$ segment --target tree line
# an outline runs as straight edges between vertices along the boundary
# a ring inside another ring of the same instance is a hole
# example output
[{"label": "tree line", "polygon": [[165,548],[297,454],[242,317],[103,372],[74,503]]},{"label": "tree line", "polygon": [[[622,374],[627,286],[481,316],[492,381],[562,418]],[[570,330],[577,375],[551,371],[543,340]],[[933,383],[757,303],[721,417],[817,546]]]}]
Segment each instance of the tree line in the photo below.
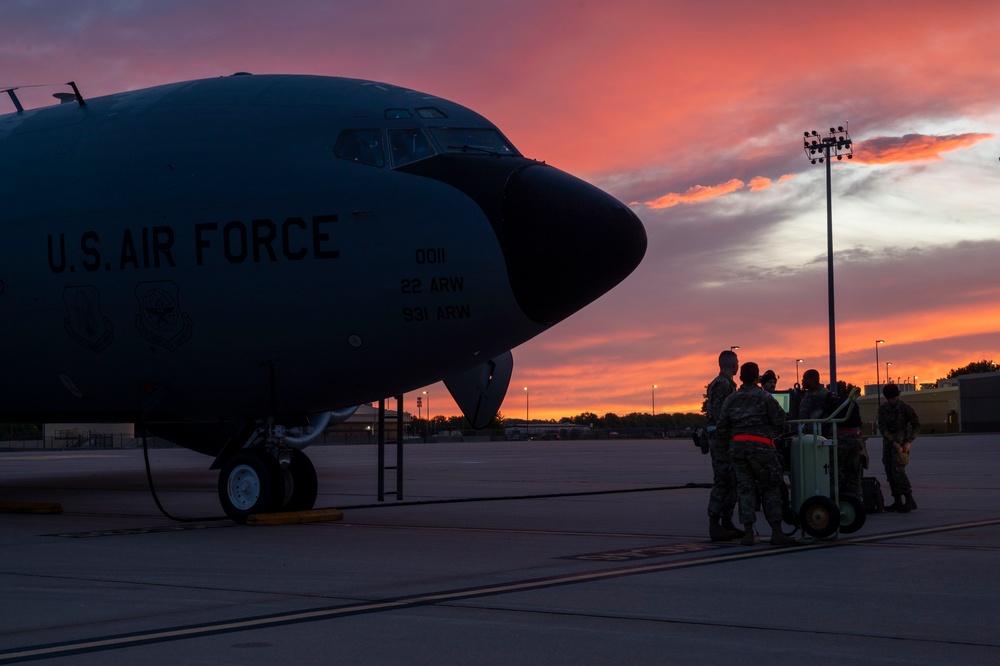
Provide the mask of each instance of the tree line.
[{"label": "tree line", "polygon": [[[637,412],[620,415],[610,412],[600,416],[592,412],[584,412],[574,416],[557,419],[530,419],[529,424],[574,424],[602,430],[634,428],[657,428],[667,431],[682,431],[688,428],[697,428],[705,425],[705,405],[703,401],[701,413],[666,413],[656,414]],[[430,420],[417,418],[410,414],[411,429],[418,432],[465,431],[472,427],[463,416],[435,416]],[[0,424],[0,438],[21,439],[37,439],[41,437],[41,424]],[[995,361],[983,359],[949,371],[946,378],[950,379],[962,375],[994,372],[998,369]],[[524,419],[507,418],[499,412],[487,428],[493,430],[503,430],[506,426],[523,425]],[[843,393],[850,391],[855,385],[839,380],[838,389]]]}]

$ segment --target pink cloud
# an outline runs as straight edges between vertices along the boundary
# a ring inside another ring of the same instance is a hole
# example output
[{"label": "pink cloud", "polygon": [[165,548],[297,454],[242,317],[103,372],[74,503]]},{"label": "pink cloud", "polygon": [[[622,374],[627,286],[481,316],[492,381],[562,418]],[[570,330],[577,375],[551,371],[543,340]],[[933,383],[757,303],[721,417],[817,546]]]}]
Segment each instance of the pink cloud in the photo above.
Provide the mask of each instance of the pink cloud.
[{"label": "pink cloud", "polygon": [[770,188],[774,182],[769,178],[759,176],[750,180],[748,185],[749,185],[751,192],[758,192]]}]

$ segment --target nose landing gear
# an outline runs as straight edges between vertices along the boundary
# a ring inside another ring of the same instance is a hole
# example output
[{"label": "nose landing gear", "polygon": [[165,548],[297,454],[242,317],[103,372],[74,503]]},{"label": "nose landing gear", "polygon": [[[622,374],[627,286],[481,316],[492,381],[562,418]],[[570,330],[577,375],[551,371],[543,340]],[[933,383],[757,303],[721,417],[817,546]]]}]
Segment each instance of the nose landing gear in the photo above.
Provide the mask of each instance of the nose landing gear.
[{"label": "nose landing gear", "polygon": [[313,508],[317,496],[318,486],[315,467],[304,453],[295,449],[283,451],[261,448],[249,448],[242,450],[229,458],[221,468],[218,485],[219,498],[225,512],[234,522],[245,523],[250,515],[283,511],[305,511]]}]

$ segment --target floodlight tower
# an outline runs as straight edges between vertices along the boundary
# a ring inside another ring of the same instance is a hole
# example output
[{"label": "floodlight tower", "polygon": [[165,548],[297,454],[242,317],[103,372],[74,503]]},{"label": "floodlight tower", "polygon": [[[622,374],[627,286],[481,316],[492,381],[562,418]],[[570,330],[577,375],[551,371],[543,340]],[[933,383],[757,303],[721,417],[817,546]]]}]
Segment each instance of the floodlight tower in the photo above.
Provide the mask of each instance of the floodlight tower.
[{"label": "floodlight tower", "polygon": [[826,164],[828,266],[828,291],[830,355],[830,390],[837,393],[836,360],[833,252],[832,201],[831,176],[831,158],[835,157],[839,162],[845,155],[849,160],[853,158],[852,142],[847,130],[843,125],[836,128],[831,127],[829,136],[822,136],[815,130],[804,132],[804,150],[813,165],[818,162]]}]

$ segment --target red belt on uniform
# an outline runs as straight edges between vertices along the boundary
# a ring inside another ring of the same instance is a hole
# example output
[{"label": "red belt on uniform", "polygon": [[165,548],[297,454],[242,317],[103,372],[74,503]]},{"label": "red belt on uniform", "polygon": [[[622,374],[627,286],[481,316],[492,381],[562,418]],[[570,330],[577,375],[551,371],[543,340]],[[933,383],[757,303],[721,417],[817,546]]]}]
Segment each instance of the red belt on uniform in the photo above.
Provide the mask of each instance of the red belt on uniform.
[{"label": "red belt on uniform", "polygon": [[738,434],[731,437],[731,439],[735,441],[749,441],[766,444],[770,446],[774,447],[775,445],[772,439],[766,437],[748,434]]},{"label": "red belt on uniform", "polygon": [[861,435],[861,428],[854,428],[852,429],[842,429],[838,431],[839,434],[852,435]]}]

